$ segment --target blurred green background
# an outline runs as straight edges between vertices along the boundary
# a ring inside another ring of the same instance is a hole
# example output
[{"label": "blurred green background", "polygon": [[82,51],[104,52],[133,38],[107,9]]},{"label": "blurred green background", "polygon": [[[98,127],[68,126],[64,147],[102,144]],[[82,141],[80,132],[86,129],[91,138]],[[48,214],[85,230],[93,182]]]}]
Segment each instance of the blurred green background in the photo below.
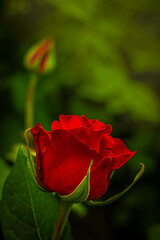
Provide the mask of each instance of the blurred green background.
[{"label": "blurred green background", "polygon": [[160,163],[159,159],[160,153],[160,123],[159,99],[160,95],[160,0],[136,0],[132,1],[124,0],[37,0],[0,0],[0,93],[1,107],[0,130],[0,198],[4,181],[14,162],[17,150],[16,144],[23,143],[24,117],[25,100],[30,75],[23,66],[23,58],[27,50],[35,43],[46,37],[54,38],[56,53],[57,65],[53,72],[40,77],[36,90],[35,103],[35,123],[40,122],[46,130],[50,130],[50,126],[53,120],[57,120],[60,114],[84,114],[89,118],[96,118],[105,123],[113,126],[112,136],[123,139],[130,150],[137,150],[137,154],[128,163],[115,173],[104,199],[124,189],[130,183],[140,168],[139,162],[143,162],[146,167],[145,173],[131,191],[121,199],[112,204],[105,207],[88,207],[88,214],[84,219],[80,219],[75,213],[71,213],[70,220],[72,227],[72,240],[104,239],[111,240],[130,240],[135,239],[160,240],[160,179],[159,175]]}]

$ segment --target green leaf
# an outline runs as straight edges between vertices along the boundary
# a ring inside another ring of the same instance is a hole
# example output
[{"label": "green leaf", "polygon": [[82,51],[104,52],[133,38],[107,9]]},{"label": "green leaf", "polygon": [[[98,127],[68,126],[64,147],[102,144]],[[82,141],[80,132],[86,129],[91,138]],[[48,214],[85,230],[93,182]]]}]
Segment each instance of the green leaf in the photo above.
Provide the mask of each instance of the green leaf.
[{"label": "green leaf", "polygon": [[86,200],[88,196],[90,188],[90,171],[93,161],[91,161],[89,168],[86,175],[81,182],[77,187],[71,194],[63,196],[60,196],[60,197],[62,200],[74,203],[77,203],[82,202]]},{"label": "green leaf", "polygon": [[[7,179],[4,187],[2,199],[1,218],[1,225],[3,234],[6,240],[47,240],[51,239],[52,233],[58,217],[59,211],[59,198],[52,195],[52,193],[45,193],[41,191],[36,187],[31,178],[28,171],[27,162],[27,157],[24,151],[23,147],[21,147],[18,154],[16,162],[12,170]],[[70,228],[68,223],[66,224],[62,240],[67,240],[69,235]]]},{"label": "green leaf", "polygon": [[96,206],[100,206],[107,205],[113,202],[118,199],[122,196],[136,183],[143,173],[144,171],[144,164],[140,163],[142,166],[140,170],[136,176],[135,177],[133,181],[125,190],[118,194],[104,201],[94,201],[90,200],[84,203],[88,204],[86,205]]}]

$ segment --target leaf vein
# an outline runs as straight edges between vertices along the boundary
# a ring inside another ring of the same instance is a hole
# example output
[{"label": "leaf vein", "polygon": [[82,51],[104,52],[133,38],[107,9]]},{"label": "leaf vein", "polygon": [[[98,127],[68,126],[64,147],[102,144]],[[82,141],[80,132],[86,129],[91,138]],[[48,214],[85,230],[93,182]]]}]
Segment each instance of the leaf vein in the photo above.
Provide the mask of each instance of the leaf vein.
[{"label": "leaf vein", "polygon": [[22,219],[21,219],[16,215],[13,213],[9,206],[7,202],[5,200],[6,204],[6,205],[8,209],[12,215],[13,216],[17,219],[24,225],[28,226],[29,227],[35,231],[37,231],[35,230],[37,229],[32,226],[22,221]]},{"label": "leaf vein", "polygon": [[15,197],[21,201],[23,203],[29,208],[31,208],[31,206],[17,195],[15,192],[13,197]]},{"label": "leaf vein", "polygon": [[25,176],[26,180],[29,192],[30,198],[32,209],[33,215],[35,222],[37,233],[40,240],[42,240],[41,237],[38,225],[36,217],[36,212],[35,214],[34,206],[33,202],[32,195],[29,183],[27,178],[26,175],[25,169],[24,168]]},{"label": "leaf vein", "polygon": [[49,209],[47,205],[47,210],[45,215],[41,222],[40,222],[39,227],[40,229],[40,227],[45,220],[48,214],[48,209]]}]

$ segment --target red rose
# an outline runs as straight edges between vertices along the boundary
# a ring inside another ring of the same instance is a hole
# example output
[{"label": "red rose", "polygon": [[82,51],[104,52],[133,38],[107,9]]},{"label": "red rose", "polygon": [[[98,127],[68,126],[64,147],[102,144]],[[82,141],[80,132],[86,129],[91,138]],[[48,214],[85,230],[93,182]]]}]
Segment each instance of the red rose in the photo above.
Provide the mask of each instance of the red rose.
[{"label": "red rose", "polygon": [[37,155],[37,180],[40,185],[49,191],[56,192],[61,195],[67,195],[73,192],[85,176],[92,160],[93,162],[90,173],[90,192],[87,200],[95,200],[101,197],[107,189],[111,175],[114,169],[118,169],[135,154],[136,151],[132,152],[128,150],[123,141],[117,138],[112,138],[110,134],[112,130],[111,125],[106,125],[97,120],[90,120],[84,115],[80,117],[76,115],[61,115],[58,121],[54,121],[52,124],[52,131],[49,132],[45,131],[39,123],[31,129],[35,144]]}]

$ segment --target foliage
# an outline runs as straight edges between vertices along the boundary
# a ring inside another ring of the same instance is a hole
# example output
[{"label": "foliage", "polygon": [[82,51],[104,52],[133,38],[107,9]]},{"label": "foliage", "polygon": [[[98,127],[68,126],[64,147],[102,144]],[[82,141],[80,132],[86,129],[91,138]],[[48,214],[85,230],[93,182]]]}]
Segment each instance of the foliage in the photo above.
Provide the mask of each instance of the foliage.
[{"label": "foliage", "polygon": [[[21,239],[25,240],[34,239],[42,239],[46,240],[51,239],[53,229],[58,217],[59,207],[59,202],[57,198],[51,193],[46,193],[39,190],[32,180],[29,174],[27,164],[27,157],[25,152],[23,148],[21,147],[18,154],[16,162],[6,182],[3,193],[1,215],[2,229],[5,239],[10,240],[16,239],[14,240]],[[67,225],[65,229],[64,234],[62,239],[68,239],[69,231],[69,225]]]},{"label": "foliage", "polygon": [[[37,85],[35,100],[35,123],[41,122],[45,129],[50,130],[51,122],[57,119],[60,114],[85,114],[89,118],[97,118],[105,123],[113,125],[113,136],[122,138],[130,150],[138,149],[134,159],[128,162],[127,166],[116,172],[104,200],[120,191],[119,187],[129,185],[129,178],[132,179],[140,162],[144,163],[146,167],[146,172],[134,189],[120,201],[103,209],[100,216],[106,225],[101,231],[102,235],[97,237],[102,240],[108,225],[110,239],[154,239],[157,232],[159,233],[159,217],[160,213],[159,204],[160,199],[159,188],[159,163],[160,149],[159,125],[160,115],[159,109],[160,83],[160,63],[159,59],[160,53],[159,35],[160,15],[160,1],[137,0],[133,1],[121,0],[103,0],[99,1],[93,0],[62,1],[58,0],[16,0],[12,1],[2,0],[0,6],[0,24],[1,30],[0,34],[1,44],[0,69],[1,75],[0,82],[1,100],[2,104],[1,109],[1,141],[0,145],[1,157],[5,161],[5,165],[10,168],[17,150],[13,150],[13,145],[23,143],[24,121],[24,111],[27,88],[29,80],[28,72],[23,68],[23,58],[28,49],[34,44],[48,37],[54,38],[56,55],[56,69],[45,76],[41,76]],[[96,223],[97,211],[89,208],[87,225]],[[77,236],[78,224],[73,229],[73,237],[76,236],[76,240],[87,238],[87,230],[81,236],[82,229]],[[96,239],[96,229],[101,228],[100,219],[93,231],[93,239]],[[0,174],[6,177],[8,173],[0,167]],[[73,215],[74,222],[78,221]]]}]

